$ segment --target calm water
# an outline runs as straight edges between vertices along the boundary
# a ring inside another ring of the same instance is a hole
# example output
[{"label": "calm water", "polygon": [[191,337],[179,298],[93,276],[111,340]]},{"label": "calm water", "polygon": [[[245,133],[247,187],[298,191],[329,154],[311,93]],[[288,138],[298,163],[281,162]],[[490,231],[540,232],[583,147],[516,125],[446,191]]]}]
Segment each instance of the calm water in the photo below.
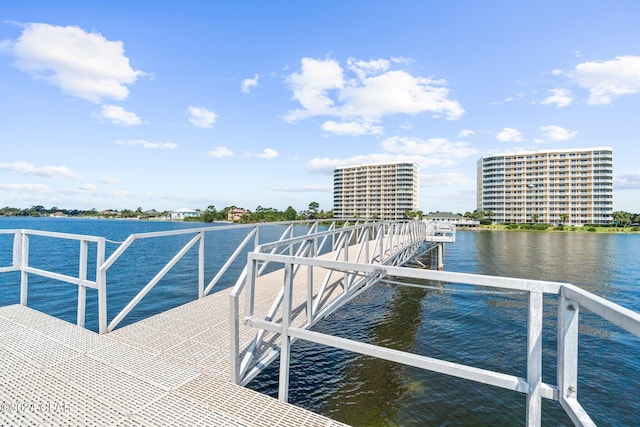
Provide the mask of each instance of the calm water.
[{"label": "calm water", "polygon": [[[294,347],[291,375],[290,402],[350,424],[366,426],[479,425],[523,425],[525,415],[524,395],[324,347],[298,342]],[[476,293],[472,288],[439,283],[422,283],[431,287],[425,289],[378,285],[317,326],[316,330],[465,364],[521,376],[526,374],[526,295],[515,293]],[[445,270],[569,282],[640,312],[640,236],[628,235],[480,232],[458,232],[456,244],[446,245]],[[598,425],[640,425],[640,340],[623,331],[611,328],[597,317],[583,311],[580,318],[579,381],[578,391],[581,402]],[[194,224],[62,219],[24,219],[0,218],[0,228],[21,228],[42,229],[104,236],[117,242],[132,233],[189,227]],[[187,237],[180,243],[161,245],[148,243],[134,249],[138,260],[117,266],[107,279],[113,284],[126,277],[126,289],[109,289],[109,318],[113,316],[185,242]],[[185,262],[145,298],[142,309],[132,313],[126,324],[196,297],[196,289],[185,289],[183,282],[193,280],[195,263]],[[30,283],[30,306],[74,322],[75,310],[75,287],[71,285],[40,283],[35,278]],[[543,350],[543,381],[555,384],[556,330],[556,298],[545,296],[545,322]],[[46,239],[37,245],[31,243],[32,253],[49,256],[50,262],[64,263],[78,258],[65,253],[77,251],[76,244],[53,247]],[[18,302],[17,277],[6,274],[0,276],[0,305]],[[256,379],[250,387],[275,396],[277,392],[277,368],[276,363]],[[543,401],[543,425],[571,425],[570,421],[555,402]],[[245,234],[240,233],[222,241],[207,241],[232,251]],[[0,266],[9,265],[6,247],[11,241],[0,237]],[[207,260],[206,271],[214,271],[224,260]],[[261,240],[277,238],[275,231]],[[109,244],[108,253],[118,245]],[[222,286],[232,286],[228,280]]]}]

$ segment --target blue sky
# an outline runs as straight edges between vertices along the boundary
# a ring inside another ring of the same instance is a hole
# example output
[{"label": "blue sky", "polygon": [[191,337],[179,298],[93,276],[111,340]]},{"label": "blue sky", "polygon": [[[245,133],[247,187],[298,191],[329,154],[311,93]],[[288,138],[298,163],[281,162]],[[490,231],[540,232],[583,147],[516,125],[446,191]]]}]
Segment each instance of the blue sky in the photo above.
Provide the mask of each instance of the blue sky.
[{"label": "blue sky", "polygon": [[336,166],[402,160],[416,161],[421,167],[421,210],[463,212],[476,209],[476,163],[481,156],[497,152],[612,146],[614,150],[614,210],[640,212],[640,119],[640,1],[321,1],[182,1],[3,2],[0,8],[0,205],[24,208],[36,205],[83,209],[172,209],[238,206],[253,210],[258,206],[302,210],[315,200],[323,210],[332,209],[332,172]]}]

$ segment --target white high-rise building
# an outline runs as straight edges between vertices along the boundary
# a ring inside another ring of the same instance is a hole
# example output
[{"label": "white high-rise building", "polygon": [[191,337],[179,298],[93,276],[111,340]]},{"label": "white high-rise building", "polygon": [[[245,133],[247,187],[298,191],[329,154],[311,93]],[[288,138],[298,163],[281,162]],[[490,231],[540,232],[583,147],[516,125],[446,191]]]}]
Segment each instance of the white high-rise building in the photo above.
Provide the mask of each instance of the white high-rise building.
[{"label": "white high-rise building", "polygon": [[487,155],[478,160],[477,175],[477,206],[479,210],[492,212],[491,221],[501,223],[509,223],[588,224],[608,224],[612,222],[613,202],[613,149],[608,147],[583,149],[563,149]]},{"label": "white high-rise building", "polygon": [[401,163],[374,164],[339,167],[334,170],[334,218],[360,218],[390,220],[396,220],[405,218],[405,211],[419,211],[419,166],[413,162],[399,162]]}]

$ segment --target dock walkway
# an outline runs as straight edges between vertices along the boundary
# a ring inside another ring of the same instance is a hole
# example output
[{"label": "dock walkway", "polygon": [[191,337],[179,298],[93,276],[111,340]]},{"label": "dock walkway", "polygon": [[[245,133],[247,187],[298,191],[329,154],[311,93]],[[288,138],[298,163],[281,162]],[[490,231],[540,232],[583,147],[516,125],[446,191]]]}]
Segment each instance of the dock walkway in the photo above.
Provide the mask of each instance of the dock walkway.
[{"label": "dock walkway", "polygon": [[[338,422],[234,384],[230,381],[229,318],[229,288],[103,335],[98,334],[20,305],[0,307],[0,359],[3,368],[0,372],[0,425],[22,425],[209,426],[341,426]],[[265,311],[282,284],[281,270],[261,277]],[[245,343],[252,337],[250,328],[244,327],[240,336]]]}]

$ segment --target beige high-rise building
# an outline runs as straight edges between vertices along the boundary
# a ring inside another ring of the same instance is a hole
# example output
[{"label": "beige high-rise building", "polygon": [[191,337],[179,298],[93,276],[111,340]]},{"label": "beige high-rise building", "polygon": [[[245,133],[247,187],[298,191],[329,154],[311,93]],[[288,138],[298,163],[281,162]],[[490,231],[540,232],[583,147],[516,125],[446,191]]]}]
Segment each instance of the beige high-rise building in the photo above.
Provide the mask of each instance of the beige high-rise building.
[{"label": "beige high-rise building", "polygon": [[419,166],[412,162],[399,162],[401,163],[374,164],[339,167],[334,170],[334,218],[358,218],[389,220],[396,220],[405,218],[405,211],[419,211]]},{"label": "beige high-rise building", "polygon": [[612,222],[613,202],[613,149],[608,147],[581,149],[563,149],[487,155],[478,160],[477,175],[477,207],[480,211],[492,211],[491,220],[498,223],[512,223],[585,224],[608,224]]}]

